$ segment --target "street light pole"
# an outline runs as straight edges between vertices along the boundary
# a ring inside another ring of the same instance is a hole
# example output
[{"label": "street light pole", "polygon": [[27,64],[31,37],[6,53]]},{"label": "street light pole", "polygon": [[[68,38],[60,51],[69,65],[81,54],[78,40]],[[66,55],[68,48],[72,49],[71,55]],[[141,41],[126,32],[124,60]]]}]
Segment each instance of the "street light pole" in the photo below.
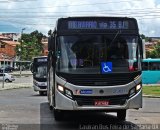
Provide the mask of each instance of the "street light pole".
[{"label": "street light pole", "polygon": [[2,55],[4,64],[3,67],[3,77],[2,88],[4,88],[4,79],[5,67],[5,57],[6,56]]},{"label": "street light pole", "polygon": [[21,76],[22,69],[21,62],[22,57],[21,59],[22,55],[22,38],[23,30],[25,30],[25,28],[22,28],[21,35],[20,48],[20,59],[19,57],[20,63],[20,78]]}]

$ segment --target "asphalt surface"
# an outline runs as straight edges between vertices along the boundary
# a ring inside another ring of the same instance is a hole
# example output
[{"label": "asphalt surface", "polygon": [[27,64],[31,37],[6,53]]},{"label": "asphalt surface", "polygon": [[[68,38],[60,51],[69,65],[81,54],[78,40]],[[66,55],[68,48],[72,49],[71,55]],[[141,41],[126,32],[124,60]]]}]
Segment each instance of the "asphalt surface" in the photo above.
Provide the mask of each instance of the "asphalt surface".
[{"label": "asphalt surface", "polygon": [[62,122],[55,122],[53,115],[53,112],[49,110],[47,98],[46,96],[40,96],[39,97],[38,92],[34,92],[32,88],[20,88],[22,89],[18,89],[6,90],[0,91],[0,130],[8,130],[12,129],[17,130],[58,130],[74,129],[76,130],[93,128],[94,127],[98,129],[116,129],[120,128],[129,129],[135,129],[142,128],[142,123],[143,124],[145,128],[147,124],[152,124],[151,128],[155,126],[156,130],[159,130],[160,126],[156,125],[160,123],[160,100],[157,98],[144,98],[143,103],[143,108],[139,110],[129,110],[127,113],[127,117],[126,121],[122,122],[117,119],[116,114],[96,113],[82,112],[84,113],[67,113]]}]

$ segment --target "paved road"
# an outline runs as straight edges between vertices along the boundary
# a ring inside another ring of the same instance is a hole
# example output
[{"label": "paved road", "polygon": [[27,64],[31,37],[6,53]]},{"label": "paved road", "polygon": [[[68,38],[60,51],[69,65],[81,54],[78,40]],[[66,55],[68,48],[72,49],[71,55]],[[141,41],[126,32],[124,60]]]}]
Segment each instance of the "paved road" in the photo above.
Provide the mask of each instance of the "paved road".
[{"label": "paved road", "polygon": [[31,75],[29,75],[27,76],[16,77],[15,75],[15,81],[12,82],[15,83],[33,83],[33,76]]},{"label": "paved road", "polygon": [[[44,130],[48,129],[57,130],[76,129],[74,130],[86,129],[92,127],[99,127],[99,129],[104,129],[104,128],[108,129],[112,128],[115,129],[120,126],[123,127],[131,129],[139,127],[138,123],[139,124],[160,124],[160,100],[156,98],[152,99],[153,98],[144,98],[144,105],[143,109],[138,110],[129,110],[127,114],[127,119],[125,122],[121,122],[117,120],[116,116],[114,114],[110,115],[105,113],[79,113],[77,114],[71,113],[65,116],[63,121],[61,122],[55,122],[53,117],[53,113],[49,110],[46,96],[40,96],[31,89],[33,88],[24,88],[20,89],[17,89],[0,91],[0,125],[1,123],[0,129],[7,130],[3,128],[9,127],[13,127],[22,130],[22,129],[29,130],[33,129],[34,130]],[[4,125],[6,124],[10,124],[12,126]],[[12,125],[15,124],[17,125]]]}]

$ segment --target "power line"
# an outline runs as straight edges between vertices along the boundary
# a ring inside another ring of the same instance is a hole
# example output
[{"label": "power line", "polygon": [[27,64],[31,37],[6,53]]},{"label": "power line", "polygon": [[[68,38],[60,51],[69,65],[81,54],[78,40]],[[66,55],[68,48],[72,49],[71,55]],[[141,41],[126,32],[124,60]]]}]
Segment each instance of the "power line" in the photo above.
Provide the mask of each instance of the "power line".
[{"label": "power line", "polygon": [[28,2],[33,1],[31,2],[36,1],[38,0],[3,0],[1,1],[0,2],[1,3],[5,3],[18,2]]},{"label": "power line", "polygon": [[23,12],[16,12],[12,11],[8,12],[10,11],[5,12],[0,12],[1,13],[3,14],[4,13],[4,14],[9,13],[21,13],[19,14],[23,13],[27,14],[32,13],[37,13],[35,14],[40,13],[40,14],[53,13],[82,13],[82,12],[84,13],[89,12],[93,12],[91,13],[95,12],[99,12],[110,11],[114,12],[113,11],[115,12],[122,13],[127,11],[129,12],[132,13],[130,12],[137,11],[136,13],[146,13],[151,12],[155,13],[153,12],[157,13],[155,12],[159,13],[160,9],[154,10],[148,10],[150,11],[143,9],[144,10],[139,10],[139,12],[137,9],[133,10],[129,10],[129,11],[127,10],[129,9],[124,9],[126,10],[104,10],[90,11],[92,10],[84,11],[75,11],[61,12],[41,12],[37,11]]},{"label": "power line", "polygon": [[[140,14],[144,14],[148,13],[146,14],[151,13],[149,14],[154,13],[159,13],[160,11],[160,9],[154,10],[152,9],[154,8],[149,8],[145,9],[136,9],[128,11],[128,9],[118,10],[113,10],[115,11],[111,10],[105,10],[91,11],[75,11],[63,12],[32,12],[34,11],[30,12],[15,12],[11,11],[13,12],[0,12],[0,14],[3,14],[4,13],[5,16],[10,15],[9,13],[13,14],[15,13],[17,16],[17,14],[21,14],[25,13],[23,14],[27,15],[31,13],[34,14],[38,14],[41,13],[39,14],[57,13],[55,14],[60,13],[58,14],[65,13],[71,13],[73,16],[74,12],[75,14],[80,13],[106,13],[104,12],[109,13],[107,12],[111,11],[110,14],[116,14],[114,13],[119,14],[125,15],[130,14],[135,14],[133,13]],[[148,10],[149,9],[151,10]],[[135,12],[136,11],[138,12]]]},{"label": "power line", "polygon": [[[156,14],[156,13],[160,13],[160,10],[155,10],[154,12],[153,10],[148,11],[143,9],[143,10],[139,10],[139,11],[137,10],[137,12],[134,12],[132,9],[131,11],[127,12],[124,10],[122,11],[122,10],[115,10],[113,11],[113,10],[99,10],[99,11],[70,11],[70,12],[12,12],[12,13],[21,13],[22,15],[19,15],[19,16],[23,16],[24,15],[26,16],[26,15],[29,15],[30,13],[32,13],[32,14],[36,14],[36,17],[38,13],[42,14],[42,15],[40,15],[40,16],[44,16],[43,14],[45,14],[46,17],[46,13],[48,14],[48,16],[53,16],[53,15],[47,13],[56,13],[57,14],[57,13],[71,13],[74,14],[75,13],[77,14],[77,13],[105,13],[106,12],[107,14],[117,14],[117,15],[131,15],[132,14],[133,15],[133,14],[140,14],[140,15],[145,14],[146,15],[146,12],[147,14]],[[11,18],[13,14],[8,14],[8,15],[6,15],[7,12],[6,11],[4,15],[5,15],[5,17],[9,17],[9,15],[11,15]],[[17,14],[14,14],[14,16],[13,17],[15,17],[16,16],[17,17]],[[108,12],[108,11],[112,11],[112,12]],[[57,18],[59,15],[56,16]],[[22,14],[22,13],[25,13],[25,14]],[[117,13],[116,11],[118,11]],[[0,12],[1,14],[2,12]],[[10,13],[9,11],[8,13]],[[107,12],[106,11],[107,11]],[[39,15],[38,16],[39,16]],[[55,15],[54,15],[55,16]],[[1,16],[2,17],[2,16]]]},{"label": "power line", "polygon": [[[9,20],[11,23],[12,25],[14,22],[14,25],[18,24],[23,25],[36,25],[34,26],[38,25],[42,25],[53,26],[56,24],[52,24],[56,22],[48,23],[42,23],[36,22],[32,23],[28,23],[25,21],[16,21],[15,19],[11,19]],[[159,19],[160,17],[160,15],[156,15],[155,17],[155,15],[151,15],[147,17],[145,16],[146,17],[142,16],[136,16],[135,18],[138,20],[149,19],[153,19],[152,17],[154,16],[154,20],[155,19]],[[3,20],[3,21],[7,21],[9,23],[7,20]],[[55,19],[57,19],[56,17]],[[48,22],[49,22],[49,21],[48,20]]]},{"label": "power line", "polygon": [[[77,6],[95,6],[99,5],[110,4],[115,3],[113,4],[117,3],[117,4],[126,2],[130,2],[132,1],[128,1],[124,0],[126,1],[120,1],[112,2],[114,1],[105,3],[100,3],[86,4],[81,4],[69,5],[65,5],[55,6],[41,7],[36,7],[30,8],[32,7],[28,8],[23,8],[9,9],[0,9],[1,10],[13,10],[26,9],[33,9],[46,8],[51,8],[60,7],[64,7]],[[141,1],[139,0],[133,0],[136,1]],[[25,1],[26,0],[24,0],[24,1]]]},{"label": "power line", "polygon": [[[23,19],[21,18],[25,19],[23,18],[27,19],[30,18],[28,19],[32,18],[30,19],[44,18],[53,19],[61,17],[70,17],[67,15],[29,15],[23,14],[25,15],[15,15],[7,16],[3,15],[5,16],[0,16],[0,19],[12,19],[10,18],[14,19],[12,18],[17,19]],[[116,13],[112,12],[114,13],[108,13],[107,17],[108,16],[112,16],[110,15],[117,16],[128,16],[137,17],[141,17],[156,16],[160,16],[159,12],[158,14],[156,13],[154,14],[150,13],[152,14],[148,13],[147,15],[144,13],[134,13],[136,14],[130,13],[118,13],[120,14]],[[100,13],[103,14],[107,14],[104,12]],[[86,16],[90,16],[89,13],[88,15],[84,15]],[[80,16],[80,15],[81,14],[77,15]]]}]

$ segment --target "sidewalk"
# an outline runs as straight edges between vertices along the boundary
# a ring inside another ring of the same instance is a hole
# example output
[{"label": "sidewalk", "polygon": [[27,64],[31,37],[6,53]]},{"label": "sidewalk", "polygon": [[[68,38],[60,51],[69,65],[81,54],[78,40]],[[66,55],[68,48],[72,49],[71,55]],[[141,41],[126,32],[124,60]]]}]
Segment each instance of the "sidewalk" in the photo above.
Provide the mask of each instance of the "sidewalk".
[{"label": "sidewalk", "polygon": [[14,82],[10,83],[6,83],[4,84],[4,88],[2,88],[3,84],[2,86],[2,82],[0,82],[0,91],[3,90],[13,89],[26,88],[31,88],[33,85],[33,83],[12,83]]},{"label": "sidewalk", "polygon": [[144,86],[160,86],[160,84],[142,84],[142,88]]},{"label": "sidewalk", "polygon": [[[32,74],[32,72],[30,71],[21,71],[21,76],[33,75]],[[9,74],[16,76],[20,76],[20,71],[14,71]]]},{"label": "sidewalk", "polygon": [[[0,91],[3,90],[12,89],[25,88],[29,88],[33,86],[33,82],[23,83],[24,82],[19,83],[15,83],[13,80],[13,82],[9,82],[9,83],[4,82],[4,88],[3,86],[3,82],[0,82]],[[31,75],[32,75],[31,71],[21,71],[21,77],[25,77]],[[20,71],[14,71],[10,73],[12,75],[16,77],[20,77]]]}]

